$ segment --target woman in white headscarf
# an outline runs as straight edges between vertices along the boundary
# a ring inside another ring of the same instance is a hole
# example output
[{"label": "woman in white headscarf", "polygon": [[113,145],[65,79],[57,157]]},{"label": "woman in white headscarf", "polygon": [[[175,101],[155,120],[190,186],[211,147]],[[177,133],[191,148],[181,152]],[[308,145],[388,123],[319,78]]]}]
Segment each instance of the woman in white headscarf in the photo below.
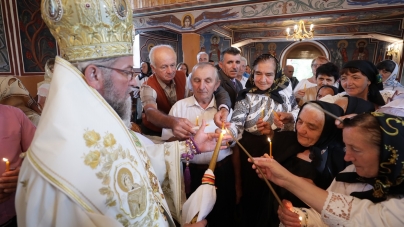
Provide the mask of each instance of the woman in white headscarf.
[{"label": "woman in white headscarf", "polygon": [[30,95],[28,91],[24,86],[20,80],[12,76],[6,77],[0,77],[0,104],[13,106],[21,109],[24,113],[31,121],[36,127],[39,123],[41,110],[38,105],[35,101]]},{"label": "woman in white headscarf", "polygon": [[403,90],[404,92],[404,86],[397,81],[396,79],[398,75],[399,69],[399,67],[394,61],[390,60],[384,60],[376,65],[377,68],[382,78],[383,85],[383,89],[386,90]]}]

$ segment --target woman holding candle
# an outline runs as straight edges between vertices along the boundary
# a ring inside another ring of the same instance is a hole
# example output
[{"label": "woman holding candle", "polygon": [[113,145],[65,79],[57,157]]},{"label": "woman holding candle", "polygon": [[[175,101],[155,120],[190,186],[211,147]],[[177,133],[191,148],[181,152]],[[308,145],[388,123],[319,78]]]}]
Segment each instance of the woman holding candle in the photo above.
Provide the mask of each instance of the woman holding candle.
[{"label": "woman holding candle", "polygon": [[[275,128],[273,111],[292,112],[297,117],[298,108],[293,95],[291,85],[287,77],[281,74],[281,69],[276,58],[269,54],[262,54],[253,62],[253,72],[249,79],[253,87],[243,90],[238,96],[229,130],[238,139],[242,136],[240,143],[254,156],[260,156],[265,153],[269,153],[269,144],[267,136],[258,131],[256,124],[259,119],[263,120]],[[256,176],[255,172],[251,170],[250,164],[247,161],[247,156],[242,152],[237,151],[237,146],[233,152],[234,155],[239,154],[240,166],[240,175],[236,175],[236,182],[241,180],[241,187],[242,194],[240,202],[240,206],[242,211],[242,226],[268,226],[271,218],[268,214],[270,208],[268,203],[257,203],[257,201],[268,201],[273,199],[266,184]],[[285,125],[284,130],[293,130],[293,124]]]},{"label": "woman holding candle", "polygon": [[20,109],[10,106],[0,104],[0,153],[1,157],[0,164],[0,226],[2,226],[6,223],[15,223],[16,226],[14,200],[17,184],[19,171],[19,167],[21,164],[23,159],[19,157],[21,153],[26,151],[30,145],[34,135],[36,128]]},{"label": "woman holding candle", "polygon": [[289,190],[313,208],[309,209],[299,208],[292,209],[303,211],[301,217],[305,220],[300,221],[298,215],[291,211],[293,205],[284,200],[285,209],[279,208],[278,215],[284,225],[289,226],[301,226],[300,222],[309,226],[404,226],[404,217],[401,211],[404,207],[404,186],[402,173],[404,158],[404,126],[401,118],[391,115],[380,113],[361,114],[344,123],[343,136],[346,147],[345,160],[354,163],[337,175],[330,187],[325,191],[290,173],[272,159],[268,157],[255,159],[254,165],[260,166],[264,173],[266,178]]}]

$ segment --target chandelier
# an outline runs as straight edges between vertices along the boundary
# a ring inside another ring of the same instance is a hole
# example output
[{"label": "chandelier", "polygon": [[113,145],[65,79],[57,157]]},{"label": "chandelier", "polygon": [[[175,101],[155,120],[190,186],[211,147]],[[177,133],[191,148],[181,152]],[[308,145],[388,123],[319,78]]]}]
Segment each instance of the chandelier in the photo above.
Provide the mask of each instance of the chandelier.
[{"label": "chandelier", "polygon": [[307,38],[308,39],[309,39],[313,38],[314,34],[314,29],[313,31],[314,24],[311,24],[310,26],[310,30],[308,33],[307,31],[303,20],[300,20],[298,26],[297,23],[294,27],[294,29],[293,34],[290,34],[290,28],[287,28],[286,31],[287,33],[286,38],[287,40],[292,39],[296,41],[298,40],[301,41]]},{"label": "chandelier", "polygon": [[394,44],[392,44],[388,46],[387,49],[387,56],[390,56],[397,55],[399,51],[398,52],[398,47]]}]

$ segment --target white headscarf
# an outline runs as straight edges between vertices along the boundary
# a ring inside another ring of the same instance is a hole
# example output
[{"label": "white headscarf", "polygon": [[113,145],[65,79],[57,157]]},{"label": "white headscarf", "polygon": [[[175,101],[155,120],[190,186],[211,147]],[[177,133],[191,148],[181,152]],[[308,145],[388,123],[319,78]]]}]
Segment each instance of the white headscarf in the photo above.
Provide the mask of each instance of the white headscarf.
[{"label": "white headscarf", "polygon": [[403,88],[404,90],[404,86],[397,81],[396,78],[398,75],[399,66],[393,61],[395,65],[395,67],[393,71],[389,77],[388,79],[383,82],[383,88],[388,90],[392,89],[393,90],[398,88],[396,87]]}]

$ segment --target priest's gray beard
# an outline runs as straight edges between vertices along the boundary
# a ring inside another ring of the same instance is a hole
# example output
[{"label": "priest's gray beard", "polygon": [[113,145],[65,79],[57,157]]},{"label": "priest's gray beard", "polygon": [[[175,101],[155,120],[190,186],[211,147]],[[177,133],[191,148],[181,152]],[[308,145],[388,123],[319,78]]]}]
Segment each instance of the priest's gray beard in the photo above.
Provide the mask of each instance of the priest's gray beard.
[{"label": "priest's gray beard", "polygon": [[[126,99],[119,98],[119,92],[115,89],[112,81],[111,78],[106,78],[104,85],[104,98],[107,102],[116,112],[120,117],[124,123],[128,128],[131,128],[131,124],[130,120],[131,114],[131,103],[132,105],[131,96]],[[131,89],[128,89],[127,93],[129,93]]]}]

